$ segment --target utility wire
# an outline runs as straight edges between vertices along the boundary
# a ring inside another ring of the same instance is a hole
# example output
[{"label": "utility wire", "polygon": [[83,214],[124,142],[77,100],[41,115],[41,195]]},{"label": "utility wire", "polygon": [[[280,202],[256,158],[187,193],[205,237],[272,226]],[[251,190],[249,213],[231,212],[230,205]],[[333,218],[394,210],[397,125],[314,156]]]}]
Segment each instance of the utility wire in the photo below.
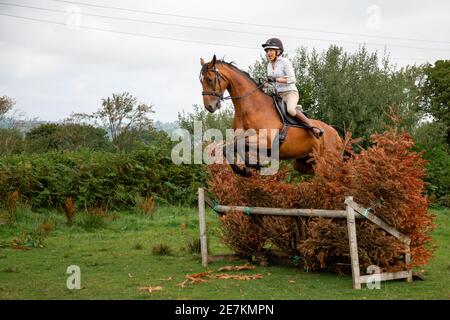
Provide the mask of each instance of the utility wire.
[{"label": "utility wire", "polygon": [[[116,30],[94,27],[79,25],[81,26],[75,26],[80,29],[90,30],[120,34],[142,37],[156,39],[175,41],[187,43],[192,43],[208,45],[227,47],[256,50],[262,50],[258,47],[243,46],[237,45],[220,43],[216,43],[204,41],[194,40],[188,40],[179,38],[158,36],[142,33],[138,33]],[[4,13],[0,13],[0,16],[5,16],[25,20],[56,25],[67,27],[69,24],[59,22],[36,18],[27,17]],[[428,59],[416,58],[401,58],[391,57],[392,59],[399,60],[417,60],[428,61]]]},{"label": "utility wire", "polygon": [[342,32],[295,27],[279,25],[261,24],[238,21],[231,20],[207,18],[203,17],[173,14],[137,9],[131,9],[127,8],[85,3],[85,2],[62,0],[49,0],[55,2],[64,3],[87,6],[106,9],[111,9],[130,12],[167,16],[190,19],[196,20],[216,22],[233,24],[271,28],[291,30],[333,34],[352,36],[377,38],[384,39],[400,40],[421,42],[450,44],[450,41],[421,39],[384,36],[380,36],[367,34]]},{"label": "utility wire", "polygon": [[[130,35],[155,39],[159,39],[176,41],[190,43],[194,43],[210,45],[218,46],[233,47],[237,48],[250,49],[255,50],[260,48],[254,47],[242,46],[229,44],[225,44],[215,43],[203,41],[193,40],[188,40],[179,38],[156,36],[142,33],[138,33],[122,31],[102,28],[77,25],[76,28],[106,32],[110,32],[120,34]],[[59,22],[42,19],[19,16],[11,14],[0,13],[1,16],[6,16],[21,19],[32,21],[45,23],[64,26],[67,27],[68,25],[67,23],[63,23]]]},{"label": "utility wire", "polygon": [[[81,15],[118,20],[136,22],[140,23],[155,24],[202,30],[225,32],[228,32],[242,34],[258,35],[267,36],[267,33],[259,32],[242,31],[226,29],[215,28],[195,26],[154,21],[121,17],[87,13],[82,13]],[[383,46],[422,50],[439,51],[445,51],[450,52],[450,49],[442,48],[421,47],[400,45],[390,44],[374,43],[354,42],[356,41],[337,40],[306,37],[302,37],[287,35],[279,35],[279,37],[286,38],[291,38],[303,40],[321,41],[330,42],[347,43],[352,44],[376,46]],[[59,13],[67,14],[67,12],[63,10],[46,8],[8,3],[0,2],[1,5],[24,8]]]}]

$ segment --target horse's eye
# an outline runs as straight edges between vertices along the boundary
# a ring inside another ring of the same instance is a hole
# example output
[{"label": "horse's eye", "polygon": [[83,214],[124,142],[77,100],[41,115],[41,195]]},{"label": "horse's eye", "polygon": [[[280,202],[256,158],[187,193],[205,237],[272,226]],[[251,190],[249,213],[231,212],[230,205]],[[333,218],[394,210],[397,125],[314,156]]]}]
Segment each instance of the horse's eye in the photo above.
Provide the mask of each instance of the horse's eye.
[{"label": "horse's eye", "polygon": [[212,81],[209,77],[207,80],[208,84],[212,84]]}]

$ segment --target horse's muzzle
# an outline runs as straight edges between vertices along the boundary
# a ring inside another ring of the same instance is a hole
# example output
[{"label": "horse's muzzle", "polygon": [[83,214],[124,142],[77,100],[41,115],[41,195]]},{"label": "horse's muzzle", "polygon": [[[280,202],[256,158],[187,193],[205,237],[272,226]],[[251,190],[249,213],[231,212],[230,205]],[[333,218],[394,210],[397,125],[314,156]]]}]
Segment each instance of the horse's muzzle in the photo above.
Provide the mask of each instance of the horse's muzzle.
[{"label": "horse's muzzle", "polygon": [[205,104],[205,108],[211,113],[213,113],[222,107],[221,106],[220,100],[218,101],[214,104],[215,103],[210,103],[206,105]]}]

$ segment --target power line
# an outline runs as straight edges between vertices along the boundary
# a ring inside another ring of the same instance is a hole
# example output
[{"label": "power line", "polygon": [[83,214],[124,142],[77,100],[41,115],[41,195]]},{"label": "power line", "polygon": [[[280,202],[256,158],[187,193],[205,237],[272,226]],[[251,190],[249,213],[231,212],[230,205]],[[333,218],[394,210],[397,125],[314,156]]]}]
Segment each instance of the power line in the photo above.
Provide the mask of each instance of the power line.
[{"label": "power line", "polygon": [[[95,27],[84,26],[80,25],[75,27],[82,29],[99,31],[106,32],[110,32],[120,34],[130,35],[155,39],[169,40],[190,43],[204,44],[209,45],[230,47],[246,49],[250,49],[255,50],[260,48],[226,44],[214,43],[210,42],[194,40],[189,40],[178,38],[157,36],[141,33],[128,32],[124,31],[107,29]],[[32,21],[45,23],[64,26],[67,27],[68,25],[64,23],[42,19],[19,16],[10,14],[0,13],[0,15],[5,16]]]},{"label": "power line", "polygon": [[93,4],[78,1],[58,0],[49,0],[55,2],[81,5],[99,8],[110,9],[138,13],[152,14],[154,15],[167,16],[197,20],[216,22],[233,24],[271,28],[311,32],[320,33],[325,33],[342,35],[363,37],[367,37],[385,39],[400,40],[435,43],[441,43],[450,44],[450,41],[420,39],[396,37],[371,35],[367,34],[353,33],[324,30],[305,28],[277,25],[261,24],[238,21],[231,20],[207,18],[203,17],[174,14],[138,9],[133,9],[127,8]]},{"label": "power line", "polygon": [[[145,20],[104,15],[87,13],[83,13],[82,15],[102,18],[143,23],[164,25],[185,28],[189,28],[193,29],[215,31],[237,33],[241,34],[260,35],[267,36],[267,33],[258,32],[242,31],[216,28],[193,26],[163,22]],[[357,42],[353,41],[341,40],[326,39],[306,37],[302,37],[287,35],[279,35],[280,37],[287,38],[291,38],[303,40],[307,40],[331,42],[345,43],[361,45],[378,46],[385,46],[402,48],[435,51],[445,51],[450,52],[450,49],[442,48],[419,47],[413,46],[397,45],[393,44],[371,43]],[[66,14],[67,12],[63,10],[54,9],[23,5],[0,2],[0,5],[25,8],[38,10]]]},{"label": "power line", "polygon": [[[85,26],[80,25],[76,27],[85,30],[90,30],[120,34],[142,37],[154,39],[166,40],[182,42],[187,43],[193,43],[200,44],[217,46],[239,48],[241,49],[262,50],[258,47],[253,47],[236,45],[230,44],[216,43],[204,41],[194,40],[189,40],[178,38],[170,37],[156,36],[148,34],[140,33],[129,32],[102,28]],[[62,26],[67,27],[68,25],[64,23],[42,19],[14,15],[12,14],[0,13],[1,16],[6,16],[30,21],[50,24]],[[428,61],[428,59],[414,58],[401,58],[391,57],[391,59],[400,60],[406,60],[410,61],[413,60],[417,60]]]}]

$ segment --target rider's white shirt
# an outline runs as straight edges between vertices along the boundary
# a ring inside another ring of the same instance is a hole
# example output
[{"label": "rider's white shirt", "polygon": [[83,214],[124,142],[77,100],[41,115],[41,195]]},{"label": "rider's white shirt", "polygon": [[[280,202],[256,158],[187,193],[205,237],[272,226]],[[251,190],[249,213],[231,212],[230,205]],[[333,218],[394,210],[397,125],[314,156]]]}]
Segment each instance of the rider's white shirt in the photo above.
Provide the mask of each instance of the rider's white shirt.
[{"label": "rider's white shirt", "polygon": [[288,82],[286,83],[275,83],[275,86],[278,92],[293,91],[291,90],[297,91],[295,84],[296,80],[294,70],[291,62],[285,57],[280,56],[276,59],[274,67],[270,61],[267,66],[267,75],[277,78],[282,77],[287,78]]}]

